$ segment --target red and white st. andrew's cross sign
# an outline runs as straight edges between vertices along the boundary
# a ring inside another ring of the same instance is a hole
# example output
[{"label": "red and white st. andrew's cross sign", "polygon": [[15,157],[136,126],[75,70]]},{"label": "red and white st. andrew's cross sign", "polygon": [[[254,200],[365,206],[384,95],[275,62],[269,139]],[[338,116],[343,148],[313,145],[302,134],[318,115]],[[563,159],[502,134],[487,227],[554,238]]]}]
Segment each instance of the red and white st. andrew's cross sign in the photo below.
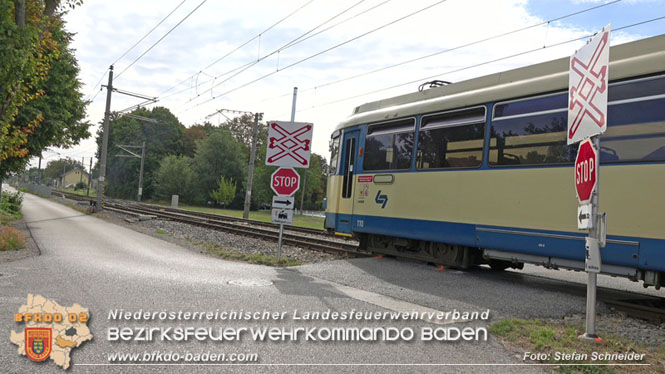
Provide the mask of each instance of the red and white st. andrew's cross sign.
[{"label": "red and white st. andrew's cross sign", "polygon": [[268,141],[266,159],[266,165],[271,166],[309,168],[313,127],[311,123],[290,122],[280,121],[269,121]]},{"label": "red and white st. andrew's cross sign", "polygon": [[574,144],[586,138],[605,132],[607,124],[607,98],[608,90],[610,25],[608,25],[587,44],[570,57],[568,121],[568,129],[567,144]]}]

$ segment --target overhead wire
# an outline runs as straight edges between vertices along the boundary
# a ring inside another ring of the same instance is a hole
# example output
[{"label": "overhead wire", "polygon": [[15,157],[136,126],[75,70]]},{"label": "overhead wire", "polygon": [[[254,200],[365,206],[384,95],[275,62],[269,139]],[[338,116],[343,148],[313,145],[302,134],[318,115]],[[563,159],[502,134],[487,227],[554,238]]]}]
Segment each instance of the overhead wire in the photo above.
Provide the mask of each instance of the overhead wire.
[{"label": "overhead wire", "polygon": [[[366,0],[362,0],[318,25],[309,31],[262,57],[257,60],[253,60],[243,65],[221,74],[211,79],[198,83],[202,85],[212,81],[215,87],[214,80],[226,75],[238,72],[231,77],[231,79],[264,59],[300,43],[344,23],[356,18],[393,0],[385,0],[380,3],[362,11],[354,15],[306,37],[303,37],[327,23],[345,13],[356,6],[365,1]],[[162,96],[161,99],[171,97],[190,90],[192,88],[187,88],[180,90],[166,96]],[[192,75],[175,86],[176,87],[192,78]],[[184,104],[186,104],[194,100],[196,98],[191,98]],[[229,80],[230,78],[218,83],[221,84]],[[213,87],[207,91],[211,91],[211,96]]]},{"label": "overhead wire", "polygon": [[[309,1],[300,6],[293,11],[282,18],[264,30],[235,48],[221,57],[211,63],[207,66],[200,70],[201,71],[208,69],[213,66],[220,62],[235,52],[244,47],[261,36],[267,32],[280,24],[316,0],[309,0]],[[160,97],[175,88],[179,86],[185,82],[195,77],[199,73],[194,73],[183,80],[179,83],[169,88],[165,91],[160,94]],[[210,81],[208,81],[201,83],[204,84]]]},{"label": "overhead wire", "polygon": [[[173,9],[158,23],[139,40],[133,45],[129,48],[119,57],[112,63],[109,65],[114,65],[124,57],[139,44],[148,36],[167,19],[188,0],[183,0]],[[94,91],[96,88],[101,82],[106,75],[105,71],[101,76],[97,82],[93,87]],[[101,90],[99,90],[90,101],[94,101],[97,96]]]},{"label": "overhead wire", "polygon": [[[475,64],[420,78],[406,82],[375,90],[316,105],[297,111],[298,112],[304,111],[337,103],[381,92],[424,81],[425,80],[440,77],[446,74],[451,74],[489,64],[532,53],[546,49],[556,47],[578,41],[587,39],[594,36],[596,34],[590,34],[584,36],[524,51],[498,58]],[[665,19],[665,16],[658,17],[624,26],[611,30],[614,32],[634,27],[653,22]]]},{"label": "overhead wire", "polygon": [[187,111],[204,104],[248,86],[275,74],[326,53],[354,41],[406,19],[447,1],[448,0],[439,0],[425,7],[398,18],[361,34],[311,55],[290,64],[276,71],[271,72],[244,84],[236,87],[201,103],[195,105],[183,111]]},{"label": "overhead wire", "polygon": [[[213,82],[222,76],[234,73],[234,74],[218,83],[213,85],[208,91],[210,91],[213,98],[212,90],[216,87],[228,81],[254,66],[260,62],[292,46],[297,44],[304,39],[303,38],[315,30],[321,27],[327,23],[342,15],[365,1],[366,0],[360,0],[351,6],[345,9],[301,35],[269,53],[245,64],[230,71],[228,71],[212,79]],[[196,99],[196,96],[187,101],[186,104]],[[202,83],[203,84],[212,81],[210,80]]]},{"label": "overhead wire", "polygon": [[192,10],[174,26],[168,31],[158,40],[154,43],[139,56],[115,76],[115,79],[117,79],[125,72],[154,48],[157,45],[163,40],[186,20],[204,4],[209,0],[203,0]]},{"label": "overhead wire", "polygon": [[[319,89],[325,87],[366,76],[383,71],[436,56],[468,47],[521,32],[564,19],[600,8],[618,3],[624,0],[616,0],[598,5],[572,13],[561,16],[510,31],[498,34],[446,49],[435,52],[382,67],[369,71],[346,77],[338,79],[315,86],[299,89],[301,93]],[[262,100],[262,102],[291,95],[286,92],[285,94]]]}]

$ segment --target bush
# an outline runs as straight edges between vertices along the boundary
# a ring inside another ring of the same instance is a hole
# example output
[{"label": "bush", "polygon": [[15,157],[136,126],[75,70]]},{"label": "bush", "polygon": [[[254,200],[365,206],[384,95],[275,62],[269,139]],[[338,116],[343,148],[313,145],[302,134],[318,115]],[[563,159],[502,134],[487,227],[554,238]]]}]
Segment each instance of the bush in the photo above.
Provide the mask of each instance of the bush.
[{"label": "bush", "polygon": [[75,191],[85,189],[87,189],[87,184],[83,182],[77,182],[74,188]]},{"label": "bush", "polygon": [[20,249],[25,247],[25,240],[21,232],[13,227],[7,226],[2,226],[2,233],[0,233],[0,251],[15,250]]},{"label": "bush", "polygon": [[2,196],[0,200],[0,210],[11,214],[16,215],[20,214],[22,204],[23,196],[24,195],[19,192],[14,193],[2,191]]}]

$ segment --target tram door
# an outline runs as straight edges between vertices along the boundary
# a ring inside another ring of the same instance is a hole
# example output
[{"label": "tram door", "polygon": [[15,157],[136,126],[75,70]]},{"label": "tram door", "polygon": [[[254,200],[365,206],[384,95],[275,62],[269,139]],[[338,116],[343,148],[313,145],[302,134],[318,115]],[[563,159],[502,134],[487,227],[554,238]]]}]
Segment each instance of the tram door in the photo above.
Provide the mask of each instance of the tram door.
[{"label": "tram door", "polygon": [[351,234],[352,224],[353,200],[354,177],[356,168],[359,136],[359,130],[344,132],[343,145],[343,149],[341,171],[343,178],[341,192],[341,197],[337,216],[336,228],[336,232],[340,233]]}]

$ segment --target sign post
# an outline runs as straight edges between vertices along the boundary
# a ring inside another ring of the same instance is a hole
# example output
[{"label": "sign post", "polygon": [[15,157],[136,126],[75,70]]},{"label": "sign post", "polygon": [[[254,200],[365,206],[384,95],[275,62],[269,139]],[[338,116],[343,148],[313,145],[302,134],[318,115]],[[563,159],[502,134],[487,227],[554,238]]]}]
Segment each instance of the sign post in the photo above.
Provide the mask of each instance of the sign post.
[{"label": "sign post", "polygon": [[571,145],[581,141],[575,162],[575,185],[579,205],[576,218],[579,230],[590,230],[585,242],[585,270],[588,274],[586,313],[586,332],[578,338],[591,343],[600,343],[601,339],[596,334],[595,327],[596,305],[597,277],[602,265],[600,249],[605,246],[605,214],[599,216],[599,166],[600,134],[604,133],[607,127],[607,97],[608,93],[610,24],[595,36],[583,47],[571,56],[570,63],[567,145]]},{"label": "sign post", "polygon": [[268,125],[268,142],[265,162],[267,166],[276,166],[281,167],[273,173],[271,179],[271,187],[277,196],[273,197],[272,214],[272,222],[280,224],[278,244],[278,267],[281,261],[283,229],[284,224],[292,224],[293,216],[293,206],[294,200],[291,196],[300,188],[300,175],[292,168],[309,168],[313,127],[312,123],[305,123],[295,122],[295,115],[297,92],[297,87],[294,87],[291,117],[291,121],[270,121]]}]

